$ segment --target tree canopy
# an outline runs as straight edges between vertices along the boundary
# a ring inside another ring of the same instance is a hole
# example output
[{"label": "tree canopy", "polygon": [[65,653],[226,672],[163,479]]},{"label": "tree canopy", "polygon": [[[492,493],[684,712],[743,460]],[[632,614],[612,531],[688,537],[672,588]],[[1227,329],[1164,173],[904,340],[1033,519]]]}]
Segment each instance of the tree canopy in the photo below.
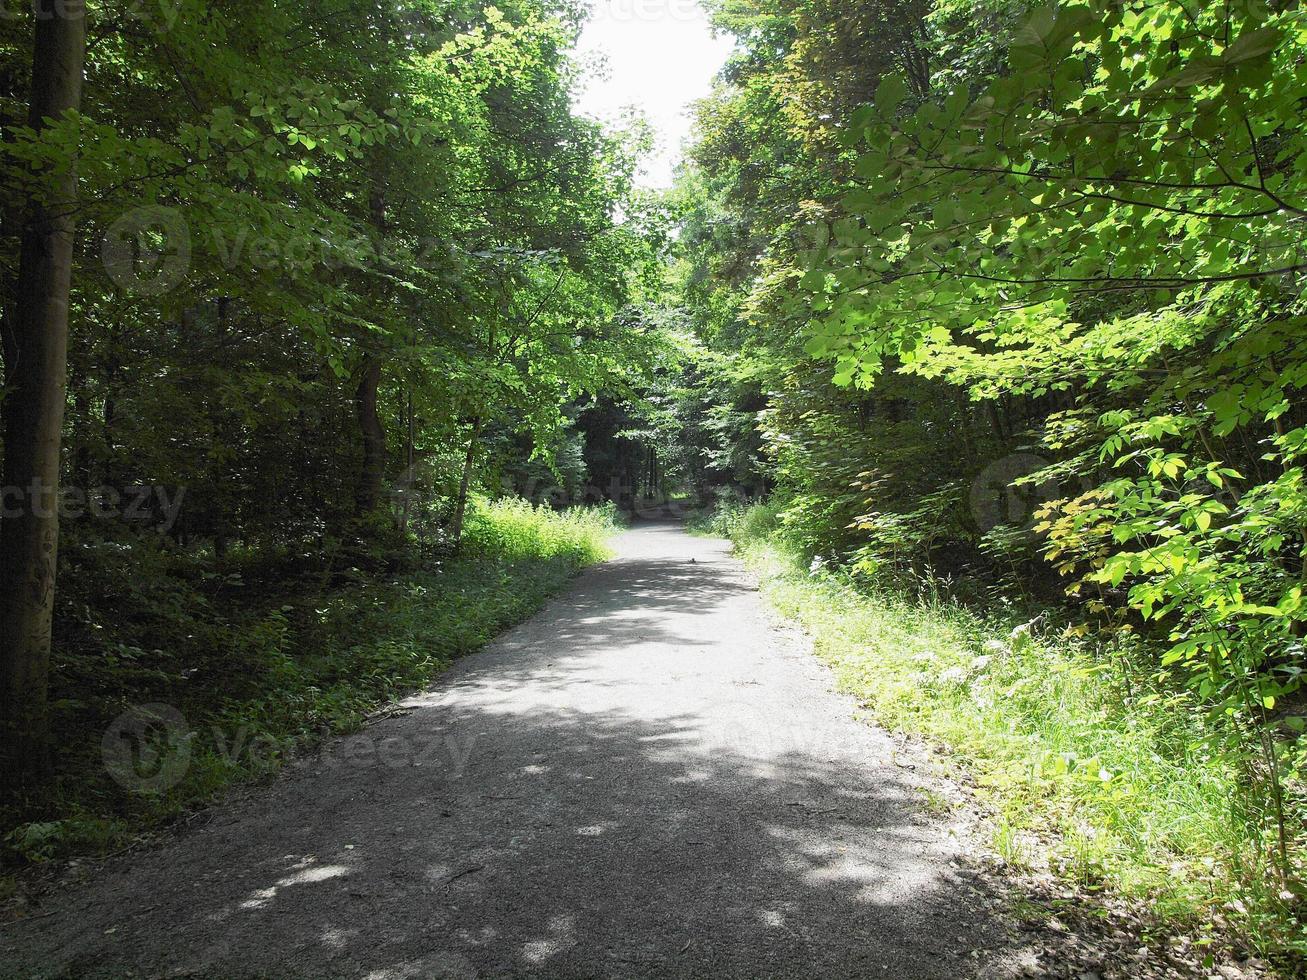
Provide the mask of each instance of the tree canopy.
[{"label": "tree canopy", "polygon": [[[736,43],[697,119],[675,186],[657,193],[636,186],[648,128],[605,126],[574,111],[575,44],[587,10],[575,0],[141,3],[111,1],[49,17],[38,9],[0,20],[5,372],[0,691],[4,776],[16,813],[38,812],[71,752],[52,732],[97,731],[128,701],[179,696],[194,675],[281,679],[313,664],[313,692],[333,668],[305,652],[319,619],[408,574],[457,567],[499,597],[517,565],[504,539],[493,573],[459,550],[470,525],[475,548],[496,536],[475,518],[478,499],[524,495],[551,507],[602,500],[724,506],[765,498],[811,574],[836,568],[855,589],[930,589],[957,605],[1022,604],[1109,669],[1123,662],[1174,715],[1201,720],[1205,748],[1239,761],[1247,833],[1277,886],[1266,907],[1283,922],[1298,914],[1307,760],[1303,747],[1307,564],[1307,13],[1288,0],[1031,3],[1027,0],[711,0],[712,24]],[[518,530],[544,517],[498,504]]]}]

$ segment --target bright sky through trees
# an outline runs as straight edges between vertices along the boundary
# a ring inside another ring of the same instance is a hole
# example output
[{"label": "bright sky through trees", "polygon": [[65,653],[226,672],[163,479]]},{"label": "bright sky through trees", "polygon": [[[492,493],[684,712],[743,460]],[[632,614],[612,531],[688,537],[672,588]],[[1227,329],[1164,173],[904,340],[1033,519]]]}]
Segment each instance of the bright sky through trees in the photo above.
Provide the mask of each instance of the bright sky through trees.
[{"label": "bright sky through trees", "polygon": [[593,0],[591,15],[578,45],[578,56],[589,61],[601,59],[606,66],[588,79],[578,96],[577,107],[582,113],[604,119],[616,118],[623,110],[634,106],[647,117],[657,133],[658,149],[641,173],[641,183],[654,187],[669,187],[681,146],[690,129],[689,104],[709,94],[712,78],[724,62],[733,44],[728,38],[712,36],[706,13],[692,0]]}]

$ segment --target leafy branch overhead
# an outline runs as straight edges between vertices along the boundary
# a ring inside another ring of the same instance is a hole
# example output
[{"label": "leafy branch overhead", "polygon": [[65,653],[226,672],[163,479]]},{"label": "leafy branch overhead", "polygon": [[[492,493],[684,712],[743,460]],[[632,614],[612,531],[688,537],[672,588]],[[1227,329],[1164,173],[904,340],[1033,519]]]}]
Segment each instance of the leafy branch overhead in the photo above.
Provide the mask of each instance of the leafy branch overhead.
[{"label": "leafy branch overhead", "polygon": [[728,403],[753,408],[760,474],[774,482],[776,533],[819,573],[846,575],[878,596],[888,583],[956,598],[1036,603],[1107,671],[1122,671],[1123,703],[1183,704],[1186,712],[1241,766],[1250,794],[1238,803],[1253,850],[1285,888],[1262,905],[1283,926],[1301,867],[1303,750],[1300,742],[1307,569],[1307,409],[1307,15],[1294,3],[1080,2],[1041,6],[1015,1],[862,4],[840,16],[819,0],[753,0],[722,5],[716,19],[741,45],[700,120],[692,170],[685,176],[684,292],[702,334],[750,380]]}]

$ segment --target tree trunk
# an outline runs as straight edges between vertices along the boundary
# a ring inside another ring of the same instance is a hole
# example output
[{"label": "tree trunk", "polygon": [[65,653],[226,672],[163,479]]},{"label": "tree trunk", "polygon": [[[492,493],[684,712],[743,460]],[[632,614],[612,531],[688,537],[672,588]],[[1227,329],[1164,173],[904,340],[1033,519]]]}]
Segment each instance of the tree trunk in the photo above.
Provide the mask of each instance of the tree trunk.
[{"label": "tree trunk", "polygon": [[[49,751],[47,696],[57,552],[60,443],[65,402],[69,303],[73,250],[76,179],[72,160],[46,199],[32,198],[24,216],[13,316],[7,319],[3,341],[6,393],[2,404],[4,447],[3,485],[23,493],[17,515],[0,520],[0,678],[0,776],[5,792],[15,794],[48,771]],[[85,13],[81,3],[69,4],[62,15],[36,19],[30,124],[34,129],[80,106],[85,48]]]},{"label": "tree trunk", "polygon": [[[363,455],[356,491],[356,516],[369,516],[379,504],[383,485],[385,461],[385,433],[378,409],[378,394],[381,377],[381,361],[373,351],[368,351],[363,357],[361,377],[356,393],[356,407],[363,445]],[[377,254],[382,253],[386,231],[385,163],[381,148],[376,146],[373,155],[368,207],[370,218],[376,232]],[[381,306],[389,301],[387,291],[382,286]]]},{"label": "tree trunk", "polygon": [[462,476],[451,529],[455,552],[460,547],[470,483],[481,426],[481,418],[475,418],[468,444]]},{"label": "tree trunk", "polygon": [[405,477],[403,483],[403,494],[402,511],[400,519],[400,532],[406,532],[409,524],[415,481],[415,430],[412,387],[410,383],[407,393],[406,414]]},{"label": "tree trunk", "polygon": [[356,492],[356,515],[365,516],[374,511],[380,501],[383,483],[385,458],[385,432],[378,410],[378,395],[381,376],[381,364],[377,358],[370,354],[364,359],[359,383],[355,395],[356,411],[363,442],[363,455]]}]

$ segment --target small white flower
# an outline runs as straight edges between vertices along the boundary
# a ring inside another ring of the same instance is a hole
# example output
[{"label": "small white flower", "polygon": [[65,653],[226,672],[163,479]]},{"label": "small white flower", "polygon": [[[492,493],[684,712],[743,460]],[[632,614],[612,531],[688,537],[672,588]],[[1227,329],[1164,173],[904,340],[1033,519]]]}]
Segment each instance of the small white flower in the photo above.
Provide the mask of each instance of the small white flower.
[{"label": "small white flower", "polygon": [[952,667],[942,672],[939,676],[939,680],[943,685],[950,686],[961,686],[966,682],[967,676],[966,671],[961,667]]}]

